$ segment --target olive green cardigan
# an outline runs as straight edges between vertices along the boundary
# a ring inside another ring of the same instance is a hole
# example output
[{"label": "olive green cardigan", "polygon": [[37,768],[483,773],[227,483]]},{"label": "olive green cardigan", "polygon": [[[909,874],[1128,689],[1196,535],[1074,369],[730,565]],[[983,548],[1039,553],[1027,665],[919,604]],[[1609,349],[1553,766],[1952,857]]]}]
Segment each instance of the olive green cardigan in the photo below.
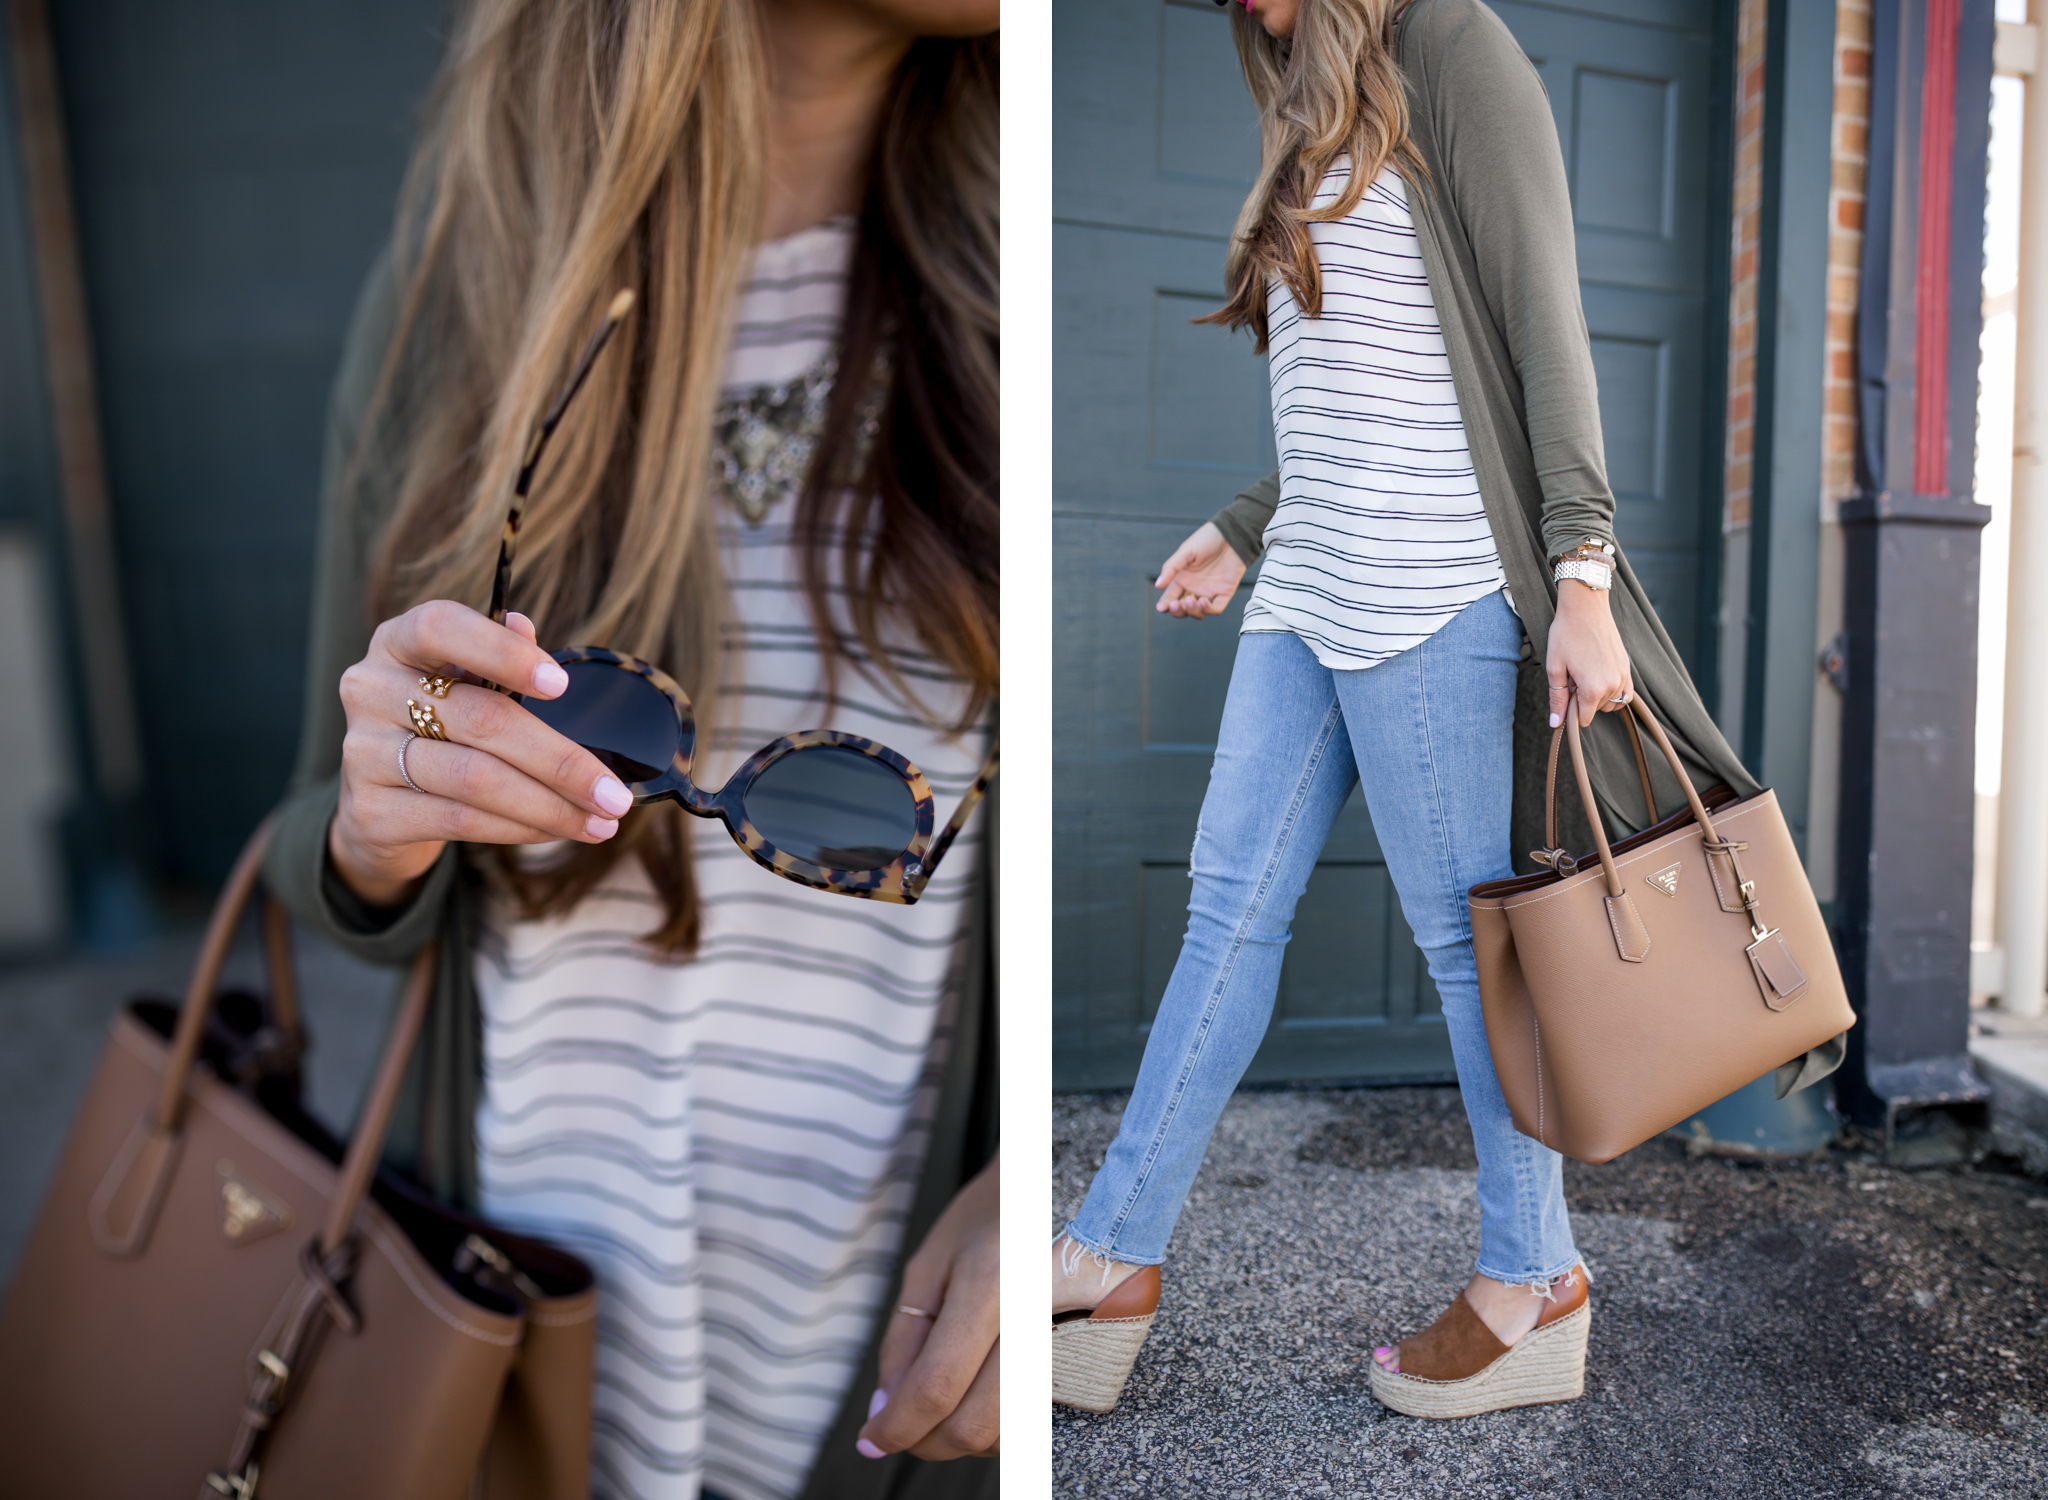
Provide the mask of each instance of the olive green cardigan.
[{"label": "olive green cardigan", "polygon": [[[1539,76],[1501,19],[1479,0],[1415,0],[1396,21],[1395,47],[1408,90],[1411,134],[1429,179],[1410,195],[1414,228],[1442,330],[1479,488],[1512,599],[1531,643],[1546,643],[1556,603],[1548,558],[1591,536],[1613,543],[1614,498],[1607,482],[1594,369],[1580,299],[1569,188],[1553,117]],[[1725,783],[1745,797],[1761,789],[1715,724],[1627,559],[1617,546],[1611,612],[1630,660],[1635,690],[1662,726],[1697,786]],[[1544,774],[1551,738],[1544,651],[1525,643],[1515,717],[1513,838],[1518,870],[1536,870],[1524,852],[1542,846]],[[1596,798],[1610,834],[1638,831],[1650,823],[1624,730],[1604,714],[1584,736]],[[1246,563],[1256,560],[1280,493],[1277,473],[1252,486],[1213,519]],[[1779,1096],[1824,1077],[1840,1064],[1842,1037],[1779,1069]],[[1592,843],[1574,792],[1561,796],[1561,843],[1582,850]],[[1653,755],[1653,774],[1665,813],[1683,802],[1667,765]]]},{"label": "olive green cardigan", "polygon": [[[481,1019],[473,978],[478,876],[451,844],[408,904],[388,911],[368,907],[338,878],[326,856],[327,831],[338,805],[338,776],[345,723],[337,688],[343,671],[366,654],[371,633],[365,590],[379,535],[389,520],[396,487],[372,462],[351,471],[349,460],[397,313],[396,287],[386,259],[372,271],[350,331],[330,408],[302,736],[297,767],[265,864],[266,883],[292,914],[359,959],[382,964],[405,964],[431,940],[440,939],[437,984],[386,1154],[387,1162],[465,1209],[477,1208],[474,1120],[481,1088]],[[980,815],[988,830],[969,914],[966,982],[951,1041],[929,1145],[898,1256],[898,1270],[960,1187],[990,1160],[997,1142],[996,957],[997,797],[992,790]],[[903,1454],[872,1462],[855,1454],[855,1435],[866,1420],[885,1318],[877,1318],[864,1358],[802,1492],[802,1500],[992,1500],[999,1492],[999,1461],[970,1459],[932,1465]],[[883,1308],[897,1302],[893,1283]]]}]

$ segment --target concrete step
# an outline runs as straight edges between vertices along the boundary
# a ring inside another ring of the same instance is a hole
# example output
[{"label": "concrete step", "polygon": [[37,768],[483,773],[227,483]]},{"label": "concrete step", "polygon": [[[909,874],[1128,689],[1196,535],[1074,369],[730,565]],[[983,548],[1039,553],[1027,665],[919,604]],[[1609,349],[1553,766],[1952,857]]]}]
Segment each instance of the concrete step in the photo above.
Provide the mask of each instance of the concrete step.
[{"label": "concrete step", "polygon": [[1972,1059],[1992,1090],[1993,1143],[1997,1149],[2020,1159],[2028,1173],[2048,1177],[2048,1017],[2024,1018],[1990,1007],[1973,1010],[1969,1050]]}]

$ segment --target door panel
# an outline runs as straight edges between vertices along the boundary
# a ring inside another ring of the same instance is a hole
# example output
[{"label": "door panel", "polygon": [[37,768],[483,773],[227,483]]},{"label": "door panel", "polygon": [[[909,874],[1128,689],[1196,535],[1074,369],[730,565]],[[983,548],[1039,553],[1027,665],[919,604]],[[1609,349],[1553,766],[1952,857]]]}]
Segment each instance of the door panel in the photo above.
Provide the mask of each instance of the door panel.
[{"label": "door panel", "polygon": [[[1257,132],[1222,12],[1206,0],[1054,0],[1055,1081],[1060,1088],[1122,1087],[1131,1081],[1186,924],[1187,863],[1237,641],[1242,599],[1222,620],[1179,622],[1153,612],[1152,570],[1192,528],[1275,463],[1265,365],[1244,338],[1189,321],[1221,304],[1224,245],[1257,167]],[[1714,0],[1595,0],[1566,9],[1502,0],[1495,7],[1539,66],[1572,182],[1580,275],[1622,540],[1665,622],[1689,660],[1698,648],[1698,548],[1702,495],[1707,297],[1708,185]],[[1453,1072],[1439,1000],[1406,925],[1360,795],[1352,794],[1297,909],[1271,1026],[1249,1081],[1449,1077]]]}]

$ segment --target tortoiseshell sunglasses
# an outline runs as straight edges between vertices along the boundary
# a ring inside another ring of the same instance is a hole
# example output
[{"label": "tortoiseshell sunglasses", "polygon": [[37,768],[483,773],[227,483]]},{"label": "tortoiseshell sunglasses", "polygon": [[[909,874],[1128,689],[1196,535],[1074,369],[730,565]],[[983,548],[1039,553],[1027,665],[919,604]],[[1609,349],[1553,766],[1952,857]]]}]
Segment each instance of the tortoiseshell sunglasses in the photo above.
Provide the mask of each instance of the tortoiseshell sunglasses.
[{"label": "tortoiseshell sunglasses", "polygon": [[[873,740],[830,730],[807,730],[773,741],[750,756],[717,792],[704,792],[691,779],[696,729],[691,702],[677,682],[648,662],[598,647],[578,647],[552,653],[569,674],[569,687],[552,701],[510,694],[538,719],[595,755],[627,785],[637,806],[669,797],[694,816],[719,819],[742,851],[777,875],[814,889],[908,905],[917,902],[943,856],[996,775],[998,756],[994,749],[936,841],[933,795],[924,773],[899,753]],[[602,349],[634,304],[631,291],[621,291],[583,350],[562,390],[535,430],[518,474],[501,544],[489,610],[492,621],[502,624],[518,531],[533,478],[549,439]]]}]

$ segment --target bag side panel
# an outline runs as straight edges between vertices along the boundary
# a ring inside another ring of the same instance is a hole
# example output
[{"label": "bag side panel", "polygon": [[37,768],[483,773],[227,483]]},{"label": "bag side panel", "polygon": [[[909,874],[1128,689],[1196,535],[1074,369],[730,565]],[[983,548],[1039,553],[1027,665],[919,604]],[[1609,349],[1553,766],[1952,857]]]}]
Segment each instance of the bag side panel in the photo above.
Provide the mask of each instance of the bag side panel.
[{"label": "bag side panel", "polygon": [[1536,1015],[1519,959],[1512,929],[1500,898],[1468,897],[1468,903],[1484,1023],[1495,1070],[1518,1131],[1541,1140],[1539,1125],[1552,1125],[1543,1112],[1535,1029]]},{"label": "bag side panel", "polygon": [[371,1205],[362,1211],[363,1247],[347,1293],[362,1322],[354,1337],[330,1325],[275,1427],[262,1459],[263,1491],[286,1500],[469,1500],[520,1335],[519,1319],[472,1306],[443,1284],[383,1212]]},{"label": "bag side panel", "polygon": [[573,1298],[549,1299],[532,1307],[523,1345],[507,1382],[486,1457],[482,1500],[588,1500],[592,1411],[596,1340],[597,1293],[593,1290]]}]

